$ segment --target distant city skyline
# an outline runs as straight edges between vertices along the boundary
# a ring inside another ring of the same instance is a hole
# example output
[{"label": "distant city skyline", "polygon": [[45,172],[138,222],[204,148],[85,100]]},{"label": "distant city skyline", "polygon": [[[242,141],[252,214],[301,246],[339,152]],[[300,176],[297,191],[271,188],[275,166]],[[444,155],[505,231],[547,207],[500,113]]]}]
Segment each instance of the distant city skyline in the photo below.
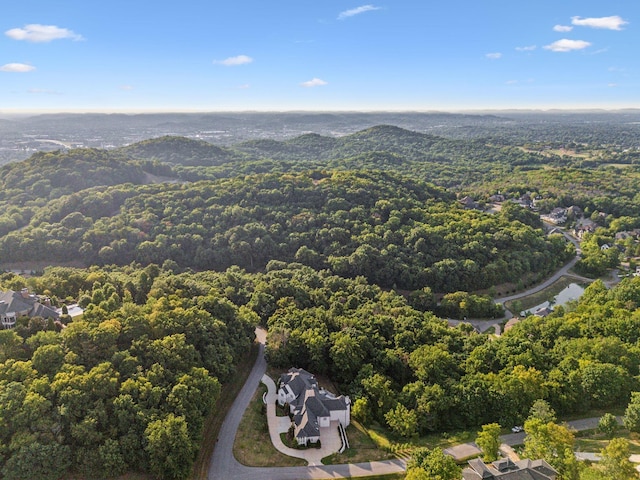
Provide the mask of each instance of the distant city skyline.
[{"label": "distant city skyline", "polygon": [[197,0],[165,3],[115,0],[107,2],[23,0],[4,11],[0,21],[0,114],[39,112],[298,111],[456,111],[526,109],[613,109],[640,108],[640,61],[636,50],[640,42],[640,5],[635,2],[583,0],[516,2],[503,0],[428,2],[423,0],[365,1],[307,0],[208,2]]}]

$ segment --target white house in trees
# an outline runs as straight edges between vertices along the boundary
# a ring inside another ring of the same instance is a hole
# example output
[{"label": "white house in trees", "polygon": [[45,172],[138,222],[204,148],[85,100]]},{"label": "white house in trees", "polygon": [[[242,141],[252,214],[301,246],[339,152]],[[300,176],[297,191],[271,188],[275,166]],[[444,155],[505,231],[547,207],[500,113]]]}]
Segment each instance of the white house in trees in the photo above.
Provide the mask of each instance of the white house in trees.
[{"label": "white house in trees", "polygon": [[49,318],[57,320],[59,316],[51,306],[50,300],[46,297],[42,297],[29,293],[28,289],[24,288],[19,292],[11,291],[0,292],[0,328],[9,329],[15,327],[17,319],[23,316]]},{"label": "white house in trees", "polygon": [[351,403],[349,397],[344,395],[336,396],[322,388],[320,388],[315,377],[304,369],[292,368],[285,374],[281,375],[278,385],[278,403],[282,406],[288,403],[293,419],[294,435],[299,445],[305,445],[318,442],[320,438],[320,427],[330,427],[331,422],[337,422],[345,428],[350,424],[350,407]]}]

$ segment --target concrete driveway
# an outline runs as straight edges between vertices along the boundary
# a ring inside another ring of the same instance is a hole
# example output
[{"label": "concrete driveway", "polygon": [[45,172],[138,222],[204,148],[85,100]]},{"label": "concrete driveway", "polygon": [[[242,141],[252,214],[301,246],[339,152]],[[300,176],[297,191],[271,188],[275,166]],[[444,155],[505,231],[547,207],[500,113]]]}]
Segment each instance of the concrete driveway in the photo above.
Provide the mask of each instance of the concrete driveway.
[{"label": "concrete driveway", "polygon": [[288,447],[283,443],[280,434],[287,432],[291,424],[289,416],[281,417],[276,416],[276,410],[275,405],[277,397],[276,387],[274,382],[269,376],[264,374],[261,381],[267,386],[268,391],[265,396],[266,406],[266,411],[271,441],[276,449],[282,453],[289,456],[306,460],[309,465],[322,465],[321,459],[339,451],[341,445],[341,441],[338,430],[338,422],[331,422],[330,427],[320,427],[321,448],[309,448],[300,450]]},{"label": "concrete driveway", "polygon": [[264,352],[266,337],[266,330],[258,328],[256,332],[257,340],[260,344],[260,350],[256,361],[245,384],[235,400],[224,421],[212,455],[207,476],[208,480],[293,480],[346,478],[401,473],[406,472],[406,463],[403,459],[352,464],[306,466],[308,467],[279,467],[275,468],[249,467],[240,464],[233,455],[233,444],[241,419],[266,371],[266,362],[264,358]]}]

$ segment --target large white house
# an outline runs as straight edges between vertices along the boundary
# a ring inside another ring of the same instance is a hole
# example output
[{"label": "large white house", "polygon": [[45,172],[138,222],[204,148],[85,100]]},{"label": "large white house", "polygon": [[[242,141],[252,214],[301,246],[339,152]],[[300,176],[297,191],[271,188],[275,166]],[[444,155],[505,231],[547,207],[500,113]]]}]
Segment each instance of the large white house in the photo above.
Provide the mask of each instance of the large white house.
[{"label": "large white house", "polygon": [[44,297],[42,298],[36,295],[32,294],[26,288],[18,292],[12,291],[0,292],[0,324],[2,328],[9,329],[15,326],[17,318],[23,316],[49,318],[58,319],[59,315],[51,306],[48,298]]},{"label": "large white house", "polygon": [[294,435],[299,445],[305,445],[318,442],[320,438],[320,427],[330,427],[331,422],[336,422],[346,428],[350,423],[350,407],[351,403],[349,397],[344,395],[336,396],[322,388],[320,388],[315,377],[304,369],[292,368],[285,374],[281,375],[278,386],[278,403],[282,406],[288,403],[293,419]]}]

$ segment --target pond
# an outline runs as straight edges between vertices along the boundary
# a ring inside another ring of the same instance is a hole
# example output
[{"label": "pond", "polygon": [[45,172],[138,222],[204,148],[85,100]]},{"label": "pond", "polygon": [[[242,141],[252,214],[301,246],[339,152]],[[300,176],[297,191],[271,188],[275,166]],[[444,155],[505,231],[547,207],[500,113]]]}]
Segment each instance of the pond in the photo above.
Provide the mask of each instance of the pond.
[{"label": "pond", "polygon": [[585,289],[584,287],[576,283],[571,283],[555,296],[552,301],[547,301],[543,303],[526,310],[524,313],[531,312],[529,313],[534,313],[538,310],[548,308],[553,309],[554,306],[560,305],[562,306],[571,301],[579,299]]}]

